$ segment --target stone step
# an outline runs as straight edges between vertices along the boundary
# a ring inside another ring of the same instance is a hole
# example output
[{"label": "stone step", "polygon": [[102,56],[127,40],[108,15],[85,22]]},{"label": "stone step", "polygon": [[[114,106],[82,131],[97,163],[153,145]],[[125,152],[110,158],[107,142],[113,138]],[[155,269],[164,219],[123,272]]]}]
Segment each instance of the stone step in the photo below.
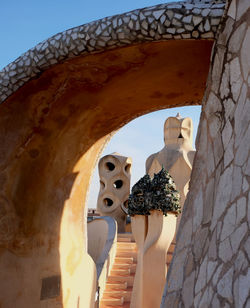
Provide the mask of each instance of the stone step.
[{"label": "stone step", "polygon": [[[118,249],[117,249],[116,258],[116,259],[119,258],[119,259],[122,258],[133,258],[133,261],[136,262],[137,262],[137,251],[135,250]],[[170,263],[173,256],[173,253],[169,252],[167,254],[167,258],[166,262],[169,262]]]},{"label": "stone step", "polygon": [[130,275],[130,269],[112,269],[110,273],[111,276],[123,276]]},{"label": "stone step", "polygon": [[126,290],[127,288],[127,282],[118,282],[114,283],[106,283],[105,290]]},{"label": "stone step", "polygon": [[123,243],[128,242],[132,242],[132,239],[130,238],[123,237],[125,238],[121,237],[118,237],[117,239],[117,243],[125,242]]},{"label": "stone step", "polygon": [[[130,302],[125,302],[121,305],[117,306],[114,307],[117,308],[130,308]],[[101,304],[100,303],[99,308],[111,308],[112,307],[113,308],[114,306],[107,305]]]},{"label": "stone step", "polygon": [[121,248],[125,249],[123,248],[132,249],[137,249],[137,246],[135,242],[117,242],[117,248]]},{"label": "stone step", "polygon": [[[135,252],[128,252],[120,251],[116,254],[118,254],[118,257],[115,258],[115,261],[113,266],[116,266],[113,268],[118,268],[120,264],[121,264],[125,266],[122,268],[129,268],[124,265],[127,265],[132,265],[133,263],[133,267],[136,267],[137,261],[137,253]],[[168,265],[171,263],[173,255],[168,253],[167,255],[166,264]]]},{"label": "stone step", "polygon": [[124,259],[124,257],[127,258],[133,258],[134,262],[137,262],[137,252],[135,251],[127,251],[117,250],[116,256],[119,258],[123,257]]},{"label": "stone step", "polygon": [[[129,251],[128,250],[118,249],[117,252],[115,260],[115,263],[136,263],[137,261],[137,251],[133,250]],[[170,263],[172,259],[173,255],[173,253],[169,252],[167,254],[166,263]],[[125,260],[124,261],[124,262],[121,261]]]},{"label": "stone step", "polygon": [[103,306],[119,306],[123,305],[124,301],[124,298],[123,297],[119,298],[113,298],[109,297],[111,298],[103,298],[101,301],[101,306],[100,304],[101,308]]},{"label": "stone step", "polygon": [[123,238],[130,238],[133,243],[134,241],[134,237],[132,233],[118,233],[117,237],[118,239]]},{"label": "stone step", "polygon": [[117,247],[117,253],[122,252],[130,252],[128,253],[133,252],[137,253],[137,248],[130,247],[132,248],[126,247]]},{"label": "stone step", "polygon": [[113,270],[122,269],[130,269],[130,272],[133,273],[136,271],[136,265],[138,264],[133,263],[135,264],[128,264],[124,263],[126,264],[118,263],[120,264],[114,264],[112,270],[115,269]]},{"label": "stone step", "polygon": [[130,302],[132,293],[132,287],[131,290],[114,290],[116,291],[112,290],[106,291],[103,293],[103,295],[102,299],[111,298],[123,298],[124,300],[124,302]]},{"label": "stone step", "polygon": [[107,282],[109,283],[122,282],[127,282],[127,286],[132,288],[134,280],[134,275],[129,275],[131,276],[110,276],[107,278]]},{"label": "stone step", "polygon": [[134,262],[134,261],[133,257],[129,256],[130,257],[116,257],[114,261],[115,264],[121,264],[119,263],[126,264],[133,264]]},{"label": "stone step", "polygon": [[[137,246],[135,242],[133,242],[129,241],[129,238],[128,240],[125,238],[122,238],[122,241],[119,242],[118,240],[117,244],[117,248],[120,249],[120,248],[122,249],[126,247],[126,248],[131,249],[132,249],[132,247],[137,250]],[[172,243],[169,248],[168,251],[168,253],[173,253],[175,248],[175,244]],[[126,239],[126,241],[124,240],[125,239]]]}]

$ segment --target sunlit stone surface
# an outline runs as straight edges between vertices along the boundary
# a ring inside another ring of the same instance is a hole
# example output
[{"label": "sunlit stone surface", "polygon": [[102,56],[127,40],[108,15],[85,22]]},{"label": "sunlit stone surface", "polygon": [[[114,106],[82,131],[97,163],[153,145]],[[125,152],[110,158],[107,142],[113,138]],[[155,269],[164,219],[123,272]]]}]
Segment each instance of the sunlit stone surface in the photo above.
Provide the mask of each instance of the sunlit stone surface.
[{"label": "sunlit stone surface", "polygon": [[[247,166],[249,159],[250,131],[249,123],[250,107],[249,93],[250,33],[250,3],[246,1],[239,1],[233,0],[230,5],[221,30],[218,36],[212,57],[211,69],[207,88],[203,102],[203,107],[196,146],[197,152],[193,170],[189,194],[185,206],[177,238],[176,250],[169,274],[161,307],[171,307],[173,297],[176,306],[193,307],[249,307],[250,284],[249,265],[245,258],[250,255],[245,245],[249,239],[249,220],[246,209],[246,203],[249,211],[249,170]],[[196,228],[198,217],[194,216],[198,199],[200,200],[200,188],[205,197],[203,201],[203,222]],[[188,260],[190,255],[194,255],[195,261],[186,275]],[[183,255],[183,268],[180,268],[178,261],[179,255]],[[214,164],[209,163],[214,159]],[[189,229],[184,227],[190,225]],[[209,144],[213,145],[208,148]]]},{"label": "sunlit stone surface", "polygon": [[[191,174],[195,151],[192,146],[193,134],[193,124],[191,118],[182,118],[179,114],[175,117],[170,117],[165,121],[164,128],[164,141],[165,145],[162,150],[151,155],[146,162],[146,172],[152,177],[161,170],[162,166],[169,172],[173,179],[180,194],[180,204],[182,209],[188,192],[189,181]],[[177,222],[177,229],[181,216],[179,214]]]},{"label": "sunlit stone surface", "polygon": [[100,160],[98,166],[100,181],[100,188],[97,203],[97,209],[99,213],[103,216],[110,216],[114,218],[117,222],[118,226],[118,232],[125,232],[126,216],[126,208],[129,195],[130,191],[130,185],[131,169],[132,161],[130,157],[126,157],[116,153],[104,156]]}]

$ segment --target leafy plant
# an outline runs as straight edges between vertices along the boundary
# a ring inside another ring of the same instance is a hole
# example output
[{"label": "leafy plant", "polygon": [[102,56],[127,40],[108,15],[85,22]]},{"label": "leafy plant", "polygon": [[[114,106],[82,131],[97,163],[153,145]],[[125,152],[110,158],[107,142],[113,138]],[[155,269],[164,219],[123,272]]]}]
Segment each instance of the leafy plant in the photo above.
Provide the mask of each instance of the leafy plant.
[{"label": "leafy plant", "polygon": [[133,187],[130,195],[128,201],[128,213],[130,216],[139,215],[150,215],[150,210],[157,210],[162,211],[165,216],[166,216],[168,212],[173,212],[177,215],[181,212],[181,208],[179,204],[180,197],[179,193],[176,189],[176,186],[170,174],[162,167],[161,171],[154,175],[153,179],[147,174],[138,181]]}]

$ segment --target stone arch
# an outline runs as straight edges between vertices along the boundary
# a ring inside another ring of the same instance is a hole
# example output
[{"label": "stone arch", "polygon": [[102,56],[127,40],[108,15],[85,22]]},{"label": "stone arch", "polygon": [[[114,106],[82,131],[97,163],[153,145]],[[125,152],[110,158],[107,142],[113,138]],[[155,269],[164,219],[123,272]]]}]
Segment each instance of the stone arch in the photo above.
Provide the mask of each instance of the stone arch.
[{"label": "stone arch", "polygon": [[[2,84],[0,116],[2,120],[1,125],[1,142],[4,151],[1,155],[1,171],[2,195],[13,204],[18,220],[18,232],[7,245],[2,245],[5,250],[1,257],[10,273],[4,272],[6,281],[11,280],[13,264],[20,269],[17,281],[26,284],[31,291],[21,296],[21,304],[25,304],[32,293],[32,303],[36,305],[40,295],[40,281],[53,273],[69,277],[82,270],[82,258],[86,248],[84,236],[83,206],[92,170],[99,153],[112,132],[139,115],[158,109],[187,105],[199,104],[203,97],[209,66],[209,59],[215,34],[224,9],[224,1],[200,2],[169,4],[148,8],[109,18],[67,31],[40,44],[19,58],[1,72]],[[108,46],[107,41],[100,45],[109,26],[116,32],[114,42]],[[70,287],[76,283],[69,279],[64,288],[66,305],[71,293],[78,293]],[[26,277],[28,265],[33,262],[35,270]],[[155,24],[156,28],[152,39],[149,24]],[[86,32],[89,38],[84,45],[81,35]],[[178,32],[183,27],[178,24],[178,20],[183,20],[184,32]],[[11,291],[13,300],[17,297],[15,288]],[[210,28],[208,32],[205,26],[208,20]],[[131,19],[135,28],[130,29]],[[91,39],[95,40],[95,46],[91,45]],[[26,261],[21,260],[20,256],[25,256]],[[185,24],[190,26],[190,30],[186,29]],[[170,20],[170,24],[165,24],[166,20]],[[133,31],[137,34],[132,38]],[[61,50],[67,54],[60,54]]]},{"label": "stone arch", "polygon": [[30,80],[39,77],[41,73],[58,64],[79,56],[83,56],[94,53],[141,43],[171,40],[185,40],[190,39],[201,40],[214,40],[225,6],[225,0],[214,0],[202,1],[191,0],[191,1],[158,5],[142,9],[138,9],[124,14],[108,17],[61,32],[42,42],[26,52],[14,61],[5,67],[0,73],[0,103],[4,101],[20,87]]}]

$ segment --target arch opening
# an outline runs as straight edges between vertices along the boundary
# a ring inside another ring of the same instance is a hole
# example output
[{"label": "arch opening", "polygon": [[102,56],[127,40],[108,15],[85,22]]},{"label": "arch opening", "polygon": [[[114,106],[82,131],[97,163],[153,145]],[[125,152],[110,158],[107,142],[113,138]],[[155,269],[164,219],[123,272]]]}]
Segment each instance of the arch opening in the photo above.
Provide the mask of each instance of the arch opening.
[{"label": "arch opening", "polygon": [[[113,132],[110,140],[106,143],[105,148],[99,155],[99,158],[116,152],[123,156],[131,157],[132,161],[132,165],[130,164],[125,165],[124,170],[127,172],[131,172],[131,182],[130,189],[142,177],[144,176],[146,171],[145,168],[146,161],[149,156],[163,148],[165,144],[164,137],[164,122],[168,117],[175,117],[179,112],[181,117],[190,117],[193,121],[193,135],[192,142],[194,149],[198,125],[200,120],[201,106],[190,106],[164,109],[147,114],[136,118],[125,125],[116,132]],[[86,203],[87,207],[96,211],[99,187],[101,190],[103,186],[98,184],[99,180],[98,163],[93,171],[93,175],[90,182],[89,191]],[[181,138],[183,138],[182,134],[180,132]]]},{"label": "arch opening", "polygon": [[[34,257],[35,273],[29,273],[30,280],[27,287],[31,290],[39,289],[38,283],[40,278],[45,278],[52,272],[62,276],[63,291],[69,289],[73,298],[77,299],[81,291],[78,282],[83,275],[83,264],[89,262],[84,256],[86,249],[86,233],[84,233],[86,221],[82,219],[86,197],[92,172],[99,154],[112,133],[134,118],[152,111],[179,106],[199,104],[202,99],[209,67],[209,59],[213,41],[187,41],[183,40],[141,44],[108,51],[98,54],[75,58],[50,68],[36,79],[30,81],[8,98],[0,108],[1,129],[7,133],[1,135],[4,152],[0,162],[3,168],[2,176],[8,175],[4,180],[3,188],[6,199],[13,203],[16,227],[9,242],[3,245],[5,250],[1,257],[4,265],[11,255],[12,261],[20,270],[21,276],[27,272],[27,267],[30,263],[30,259],[21,259],[20,255]],[[4,279],[13,280],[12,266],[6,268],[9,273]],[[18,287],[9,291],[13,299]],[[31,300],[37,306],[37,297]],[[48,250],[48,256],[44,258]],[[17,277],[17,283],[21,284]]]}]

